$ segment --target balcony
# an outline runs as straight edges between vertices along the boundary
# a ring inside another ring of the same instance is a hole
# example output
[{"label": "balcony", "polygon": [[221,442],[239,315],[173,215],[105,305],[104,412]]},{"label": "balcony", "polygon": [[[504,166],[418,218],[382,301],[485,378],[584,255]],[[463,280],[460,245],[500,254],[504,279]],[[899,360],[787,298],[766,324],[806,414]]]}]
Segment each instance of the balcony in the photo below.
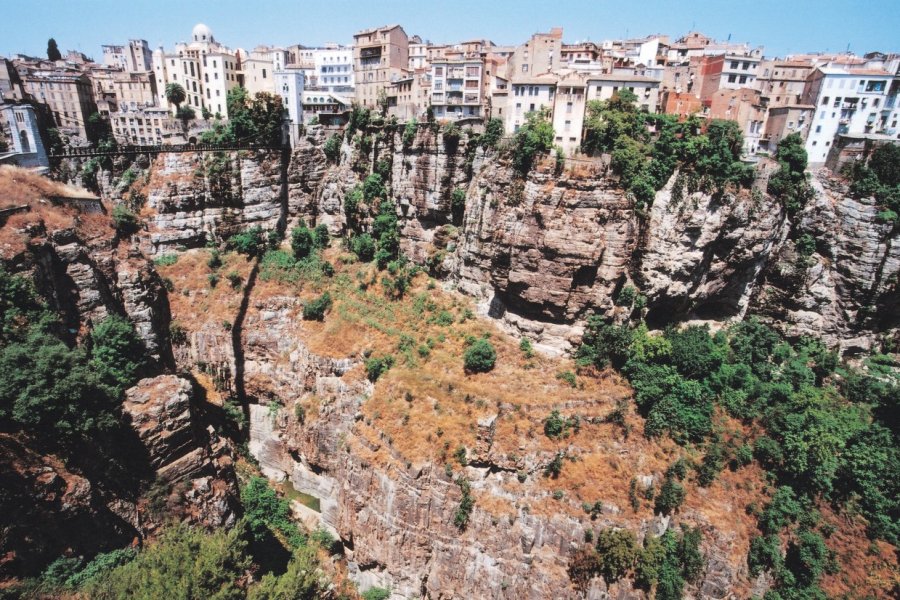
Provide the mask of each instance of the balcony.
[{"label": "balcony", "polygon": [[380,58],[382,53],[382,47],[379,45],[360,49],[360,58],[364,59],[375,58]]}]

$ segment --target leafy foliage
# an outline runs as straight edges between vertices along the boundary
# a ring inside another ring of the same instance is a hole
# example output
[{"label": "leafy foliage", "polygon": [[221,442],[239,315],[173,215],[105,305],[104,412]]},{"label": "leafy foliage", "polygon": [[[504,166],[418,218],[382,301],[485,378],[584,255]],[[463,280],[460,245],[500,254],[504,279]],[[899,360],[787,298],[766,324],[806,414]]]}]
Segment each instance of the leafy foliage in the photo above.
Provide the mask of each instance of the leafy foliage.
[{"label": "leafy foliage", "polygon": [[118,315],[111,315],[96,326],[91,333],[92,348],[91,353],[91,364],[104,382],[115,390],[115,395],[119,395],[136,382],[147,361],[146,348],[129,321]]},{"label": "leafy foliage", "polygon": [[638,548],[635,534],[628,530],[622,530],[604,529],[598,533],[595,547],[598,555],[599,572],[608,584],[617,581],[628,573],[632,568],[638,555]]},{"label": "leafy foliage", "polygon": [[126,598],[145,600],[164,598],[207,598],[219,600],[241,599],[245,597],[239,581],[251,565],[245,554],[245,543],[241,538],[242,532],[239,526],[228,531],[222,530],[209,534],[177,526],[163,533],[158,541],[147,547],[131,561],[88,583],[86,590],[88,597],[100,600]]},{"label": "leafy foliage", "polygon": [[316,245],[312,231],[304,225],[300,225],[292,230],[291,235],[291,248],[296,259],[304,259],[313,251]]},{"label": "leafy foliage", "polygon": [[851,179],[850,192],[856,197],[874,197],[882,209],[879,215],[881,220],[895,223],[900,222],[900,179],[900,148],[893,144],[888,143],[877,147],[872,153],[867,163],[856,161],[850,164],[845,174]]},{"label": "leafy foliage", "polygon": [[470,345],[464,352],[464,364],[466,371],[475,373],[482,372],[487,372],[493,369],[496,361],[496,351],[489,341],[483,338],[480,338]]},{"label": "leafy foliage", "polygon": [[789,214],[794,214],[803,208],[814,196],[814,192],[808,181],[808,176],[805,172],[808,158],[802,138],[799,133],[793,133],[782,139],[777,148],[776,157],[779,163],[779,170],[770,177],[767,192],[780,201]]},{"label": "leafy foliage", "polygon": [[463,530],[467,527],[475,501],[471,494],[470,483],[461,475],[457,477],[456,482],[460,489],[462,494],[460,502],[454,515],[454,523],[459,530]]},{"label": "leafy foliage", "polygon": [[512,159],[514,168],[520,175],[525,176],[531,170],[535,157],[541,153],[548,152],[553,146],[554,131],[548,115],[543,112],[531,112],[526,117],[526,121],[515,134]]},{"label": "leafy foliage", "polygon": [[370,381],[375,382],[383,374],[392,367],[395,361],[393,356],[387,355],[386,356],[376,357],[373,356],[366,359],[365,366],[367,377]]},{"label": "leafy foliage", "polygon": [[252,257],[260,255],[265,251],[267,244],[265,233],[261,226],[257,225],[256,226],[234,235],[228,240],[228,246],[240,253]]},{"label": "leafy foliage", "polygon": [[307,320],[316,320],[320,321],[324,320],[325,314],[330,308],[332,304],[332,300],[330,294],[326,291],[318,297],[305,303],[303,307],[303,318]]},{"label": "leafy foliage", "polygon": [[126,206],[123,204],[117,204],[112,211],[112,217],[114,226],[117,232],[126,237],[131,235],[140,229],[140,222],[138,216]]},{"label": "leafy foliage", "polygon": [[241,488],[241,501],[244,507],[244,518],[251,538],[257,542],[265,542],[269,540],[270,534],[276,534],[290,547],[295,549],[306,544],[306,538],[291,519],[291,513],[288,501],[278,497],[275,492],[269,485],[266,479],[259,477],[253,477],[246,485]]},{"label": "leafy foliage", "polygon": [[288,564],[285,572],[279,575],[268,573],[264,575],[258,584],[250,588],[247,596],[248,600],[317,600],[328,595],[330,586],[330,582],[323,572],[314,546],[306,546],[297,549]]},{"label": "leafy foliage", "polygon": [[323,147],[323,151],[328,161],[332,163],[338,163],[340,159],[340,155],[342,139],[338,134],[332,134],[326,141]]}]

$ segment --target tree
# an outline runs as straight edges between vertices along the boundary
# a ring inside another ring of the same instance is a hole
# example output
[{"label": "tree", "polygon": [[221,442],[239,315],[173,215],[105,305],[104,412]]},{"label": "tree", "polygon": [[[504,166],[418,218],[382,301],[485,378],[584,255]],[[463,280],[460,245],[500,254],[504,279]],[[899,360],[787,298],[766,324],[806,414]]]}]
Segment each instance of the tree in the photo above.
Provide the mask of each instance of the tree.
[{"label": "tree", "polygon": [[596,548],[598,555],[599,569],[600,573],[608,584],[615,582],[627,574],[633,566],[638,555],[637,541],[634,533],[627,530],[621,530],[603,529],[597,536]]},{"label": "tree", "polygon": [[249,115],[256,138],[255,142],[272,146],[281,146],[282,132],[285,111],[282,96],[265,92],[258,92],[250,103]]},{"label": "tree", "polygon": [[464,353],[464,365],[466,371],[476,373],[489,371],[493,369],[496,361],[496,351],[489,341],[483,338],[480,338],[470,345]]},{"label": "tree", "polygon": [[513,152],[513,166],[523,177],[531,170],[535,156],[541,153],[549,151],[553,147],[554,132],[552,124],[546,111],[528,113],[526,117],[526,122],[515,135],[515,144]]},{"label": "tree", "polygon": [[293,229],[291,235],[291,247],[295,258],[299,260],[308,257],[314,249],[316,245],[313,233],[308,227],[301,225]]},{"label": "tree", "polygon": [[328,139],[323,146],[323,151],[328,161],[337,164],[340,158],[341,144],[341,137],[337,134],[332,134]]},{"label": "tree", "polygon": [[147,547],[132,561],[111,571],[105,576],[97,578],[86,589],[87,597],[99,600],[126,598],[145,600],[164,598],[238,600],[246,597],[240,584],[251,564],[245,553],[246,544],[242,539],[242,527],[208,533],[179,525],[163,533],[158,540]]},{"label": "tree", "polygon": [[196,119],[196,112],[193,107],[186,105],[177,108],[176,117],[182,122],[182,130],[186,138],[189,128],[189,122]]},{"label": "tree", "polygon": [[63,59],[57,45],[57,41],[52,37],[48,39],[47,52],[48,60],[53,61],[57,61]]},{"label": "tree", "polygon": [[175,105],[176,111],[187,98],[185,90],[179,83],[168,83],[165,88],[165,95],[168,102]]},{"label": "tree", "polygon": [[251,587],[247,596],[248,600],[315,600],[328,596],[329,581],[322,571],[314,546],[305,546],[296,550],[284,573],[280,575],[269,573],[263,576],[259,584]]},{"label": "tree", "polygon": [[120,394],[136,382],[146,363],[146,348],[129,321],[118,315],[110,315],[92,330],[91,339],[93,346],[91,350],[91,363],[104,381]]},{"label": "tree", "polygon": [[807,164],[807,154],[803,140],[797,132],[789,135],[782,139],[778,146],[776,157],[779,163],[779,170],[770,177],[767,188],[768,193],[780,201],[789,214],[794,214],[803,208],[814,196],[814,191],[810,185],[805,171]]}]

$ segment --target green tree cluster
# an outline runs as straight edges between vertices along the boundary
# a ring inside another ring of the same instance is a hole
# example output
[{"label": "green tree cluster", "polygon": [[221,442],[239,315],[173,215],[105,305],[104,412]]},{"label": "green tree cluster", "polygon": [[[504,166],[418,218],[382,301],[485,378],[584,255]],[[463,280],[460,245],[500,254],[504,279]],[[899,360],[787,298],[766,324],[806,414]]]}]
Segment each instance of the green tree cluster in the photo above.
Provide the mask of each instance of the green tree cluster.
[{"label": "green tree cluster", "polygon": [[789,214],[794,214],[803,208],[815,195],[806,172],[808,158],[803,139],[798,133],[793,133],[782,139],[777,148],[776,157],[779,163],[779,169],[769,179],[767,192],[780,201]]},{"label": "green tree cluster", "polygon": [[878,216],[880,220],[891,223],[900,222],[900,146],[888,143],[877,147],[870,155],[867,162],[861,161],[855,161],[848,166],[845,173],[851,181],[850,191],[856,197],[874,197],[881,209]]},{"label": "green tree cluster", "polygon": [[535,159],[539,154],[547,152],[553,147],[554,131],[548,113],[543,111],[529,113],[526,117],[526,121],[515,134],[512,151],[512,160],[514,169],[524,177],[531,169]]}]

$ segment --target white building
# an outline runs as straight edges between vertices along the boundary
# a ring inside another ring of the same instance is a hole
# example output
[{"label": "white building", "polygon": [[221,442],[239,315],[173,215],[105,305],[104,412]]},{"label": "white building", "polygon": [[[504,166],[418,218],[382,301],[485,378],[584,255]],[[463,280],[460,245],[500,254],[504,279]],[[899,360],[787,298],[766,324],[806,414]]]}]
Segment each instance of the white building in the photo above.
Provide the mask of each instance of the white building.
[{"label": "white building", "polygon": [[352,94],[354,90],[353,48],[337,46],[316,49],[313,51],[312,58],[317,79],[316,84],[317,89],[343,94]]},{"label": "white building", "polygon": [[876,69],[818,67],[808,77],[802,100],[803,104],[814,105],[815,109],[806,143],[810,164],[820,164],[825,162],[836,134],[860,134],[883,133],[896,128],[898,118],[896,77],[887,71]]},{"label": "white building", "polygon": [[424,69],[429,67],[428,56],[428,43],[414,43],[410,42],[409,47],[409,58],[408,67],[411,72],[419,69]]},{"label": "white building", "polygon": [[432,62],[431,69],[431,104],[436,119],[478,118],[482,116],[482,87],[483,65],[481,59],[441,59]]},{"label": "white building", "polygon": [[659,100],[659,90],[660,82],[655,79],[643,76],[619,74],[610,74],[608,75],[593,75],[588,79],[587,100],[608,100],[621,89],[628,89],[636,95],[638,107],[649,112],[657,112]]},{"label": "white building", "polygon": [[187,96],[185,104],[194,107],[198,113],[204,108],[215,114],[227,117],[227,106],[226,99],[228,91],[240,83],[240,66],[237,54],[226,47],[216,42],[210,29],[201,23],[193,27],[191,43],[177,43],[173,53],[167,53],[161,48],[153,52],[153,68],[158,85],[159,105],[164,108],[170,108],[164,91],[168,83],[178,83],[184,88]]},{"label": "white building", "polygon": [[515,133],[524,124],[529,113],[542,111],[546,109],[552,116],[555,100],[557,77],[553,75],[545,75],[538,77],[517,79],[513,81],[508,92],[505,111],[505,130],[507,134]]},{"label": "white building", "polygon": [[107,66],[120,68],[130,73],[139,72],[147,72],[151,70],[152,66],[152,55],[147,40],[133,39],[126,45],[102,45],[103,57],[103,64]]},{"label": "white building", "polygon": [[283,69],[287,63],[288,53],[283,49],[260,46],[249,52],[240,49],[236,52],[240,60],[240,73],[238,79],[251,97],[261,92],[272,93],[276,92],[275,72]]},{"label": "white building", "polygon": [[288,118],[290,122],[290,138],[292,146],[296,146],[300,136],[300,132],[303,121],[303,104],[304,82],[305,78],[302,70],[296,69],[287,69],[274,72],[276,92],[281,96],[283,103],[288,113]]},{"label": "white building", "polygon": [[555,134],[554,145],[561,147],[567,156],[571,156],[580,149],[586,104],[586,83],[583,75],[574,72],[561,75],[557,85],[553,115],[553,126]]}]

